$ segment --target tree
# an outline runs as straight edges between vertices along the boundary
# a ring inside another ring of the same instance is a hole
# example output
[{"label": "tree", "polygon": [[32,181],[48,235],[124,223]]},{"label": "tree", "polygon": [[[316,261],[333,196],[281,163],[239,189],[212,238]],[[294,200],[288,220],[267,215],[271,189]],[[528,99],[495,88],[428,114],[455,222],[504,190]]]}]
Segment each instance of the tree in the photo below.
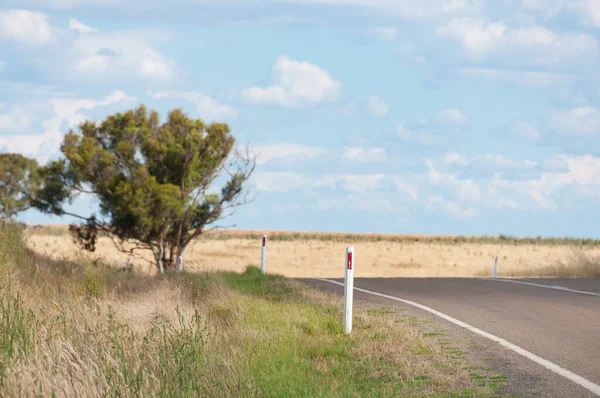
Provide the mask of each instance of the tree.
[{"label": "tree", "polygon": [[39,186],[39,182],[38,165],[36,160],[28,158],[16,153],[2,153],[0,156],[0,216],[4,223],[13,218],[19,213],[27,210],[31,207],[31,203],[34,193]]},{"label": "tree", "polygon": [[[214,223],[230,215],[236,207],[249,202],[249,195],[243,184],[251,177],[256,162],[247,149],[243,153],[234,148],[235,141],[227,124],[219,123],[206,124],[200,119],[191,119],[178,109],[171,111],[166,122],[161,124],[157,113],[142,107],[110,116],[100,123],[86,121],[79,126],[79,134],[71,131],[65,136],[61,149],[63,157],[50,163],[42,169],[43,185],[37,194],[35,205],[41,211],[52,214],[73,216],[81,220],[82,224],[70,227],[76,238],[87,250],[94,250],[98,232],[108,233],[120,251],[136,254],[138,250],[151,250],[159,272],[174,267],[190,242],[209,229],[217,228]],[[79,194],[91,195],[98,200],[100,214],[87,216],[68,212],[65,208]]]}]

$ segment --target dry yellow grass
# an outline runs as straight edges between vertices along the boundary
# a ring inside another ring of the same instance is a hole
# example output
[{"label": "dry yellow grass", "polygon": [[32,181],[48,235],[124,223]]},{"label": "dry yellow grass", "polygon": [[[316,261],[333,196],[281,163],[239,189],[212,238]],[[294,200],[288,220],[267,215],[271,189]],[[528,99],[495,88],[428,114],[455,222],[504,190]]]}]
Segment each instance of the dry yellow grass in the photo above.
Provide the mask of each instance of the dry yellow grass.
[{"label": "dry yellow grass", "polygon": [[247,397],[317,396],[487,396],[502,385],[491,381],[496,372],[487,368],[479,370],[489,377],[489,383],[483,383],[471,373],[483,364],[460,350],[438,329],[432,334],[429,326],[397,309],[366,302],[357,304],[353,333],[348,337],[342,330],[342,297],[319,291],[299,282],[272,275],[262,276],[257,268],[248,268],[245,273],[169,274],[157,277],[125,273],[93,265],[88,262],[55,261],[26,250],[19,234],[13,229],[0,231],[0,342],[0,396],[58,396],[99,397],[142,396],[242,396]]},{"label": "dry yellow grass", "polygon": [[[343,277],[343,253],[347,244],[354,245],[356,252],[356,277],[467,277],[489,275],[495,255],[499,257],[499,275],[547,275],[548,269],[568,262],[572,256],[573,247],[566,245],[495,243],[455,243],[452,237],[436,237],[437,241],[432,241],[430,237],[421,237],[423,241],[415,241],[416,236],[403,236],[403,240],[391,240],[371,241],[363,238],[375,235],[358,236],[355,241],[310,239],[284,240],[271,240],[268,244],[267,271],[291,277]],[[243,271],[248,264],[260,265],[260,240],[243,238],[251,234],[246,231],[236,232],[228,231],[229,239],[201,239],[193,243],[185,253],[185,266],[187,270],[199,272],[217,270]],[[62,257],[91,256],[75,246],[67,234],[53,234],[35,233],[30,236],[29,245],[39,253]],[[125,263],[127,256],[117,251],[109,239],[101,237],[93,257],[102,257],[111,263]],[[148,261],[137,259],[133,262],[138,272],[154,273],[153,265]],[[589,246],[582,252],[593,257],[600,257],[600,246]],[[146,260],[150,260],[150,254],[145,253]]]}]

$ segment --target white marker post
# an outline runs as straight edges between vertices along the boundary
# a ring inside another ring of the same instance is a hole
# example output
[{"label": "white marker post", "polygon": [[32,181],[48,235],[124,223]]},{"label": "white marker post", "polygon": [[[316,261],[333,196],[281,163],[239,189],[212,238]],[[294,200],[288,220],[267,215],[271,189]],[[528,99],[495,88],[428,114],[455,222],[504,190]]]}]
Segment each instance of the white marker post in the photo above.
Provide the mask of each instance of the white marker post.
[{"label": "white marker post", "polygon": [[496,256],[494,262],[494,264],[492,274],[492,278],[494,278],[495,280],[497,273],[497,268],[498,256]]},{"label": "white marker post", "polygon": [[177,272],[182,272],[183,270],[183,258],[181,254],[178,258],[177,265]]},{"label": "white marker post", "polygon": [[262,274],[266,274],[266,249],[267,235],[263,235],[262,240],[262,244],[261,263],[261,272]]},{"label": "white marker post", "polygon": [[355,260],[354,251],[354,246],[346,246],[345,267],[345,274],[344,297],[344,330],[346,334],[351,333],[352,329],[352,317],[353,295],[353,280]]}]

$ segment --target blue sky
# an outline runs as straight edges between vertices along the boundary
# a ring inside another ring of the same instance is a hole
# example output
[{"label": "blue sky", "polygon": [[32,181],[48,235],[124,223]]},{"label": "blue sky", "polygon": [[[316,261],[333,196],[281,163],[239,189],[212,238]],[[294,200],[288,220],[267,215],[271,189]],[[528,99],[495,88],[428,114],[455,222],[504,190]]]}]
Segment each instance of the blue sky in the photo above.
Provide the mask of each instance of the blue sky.
[{"label": "blue sky", "polygon": [[[96,120],[143,103],[163,114],[177,106],[193,117],[228,122],[239,143],[250,143],[261,159],[251,183],[257,199],[226,222],[245,229],[264,229],[396,233],[600,237],[597,221],[600,215],[600,76],[599,72],[600,4],[597,0],[370,0],[197,0],[193,1],[71,0],[3,0],[0,6],[0,149],[37,157],[42,163],[57,157],[62,135],[85,119]],[[30,211],[22,217],[29,222],[69,222]],[[72,206],[81,213],[93,211],[95,203],[83,197]]]}]

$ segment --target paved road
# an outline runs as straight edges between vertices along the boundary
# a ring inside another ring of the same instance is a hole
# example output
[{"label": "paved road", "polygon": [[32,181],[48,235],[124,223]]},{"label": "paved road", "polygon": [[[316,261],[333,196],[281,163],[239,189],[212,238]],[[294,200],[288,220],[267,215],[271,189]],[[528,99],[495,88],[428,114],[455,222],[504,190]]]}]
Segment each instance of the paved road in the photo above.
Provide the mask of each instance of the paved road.
[{"label": "paved road", "polygon": [[[600,295],[595,296],[522,284],[480,279],[462,278],[356,278],[355,287],[417,302],[506,340],[600,386]],[[600,294],[600,279],[527,279],[519,281],[548,286],[558,286]]]}]

